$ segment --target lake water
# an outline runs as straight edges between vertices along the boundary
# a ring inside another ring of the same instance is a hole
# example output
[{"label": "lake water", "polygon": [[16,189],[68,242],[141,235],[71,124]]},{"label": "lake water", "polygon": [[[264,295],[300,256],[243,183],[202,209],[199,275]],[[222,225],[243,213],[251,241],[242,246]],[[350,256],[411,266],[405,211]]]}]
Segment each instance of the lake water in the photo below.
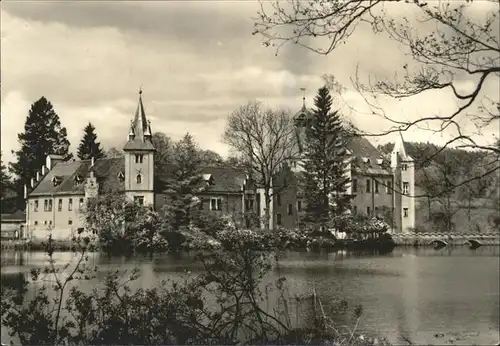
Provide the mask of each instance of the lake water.
[{"label": "lake water", "polygon": [[[404,339],[409,339],[415,344],[495,344],[499,342],[500,308],[499,280],[500,264],[499,259],[500,247],[483,247],[473,251],[464,246],[437,250],[431,249],[396,248],[390,255],[361,255],[342,252],[329,254],[297,253],[286,253],[266,280],[273,280],[282,275],[287,278],[287,287],[292,295],[308,295],[315,289],[323,304],[327,315],[338,298],[345,298],[351,306],[362,304],[363,312],[357,331],[374,336],[384,336],[396,344],[405,344]],[[152,287],[161,279],[181,277],[188,270],[194,273],[202,269],[187,255],[165,256],[152,259],[138,258],[130,259],[105,257],[98,254],[90,254],[90,262],[99,266],[101,278],[109,268],[130,269],[136,267],[140,269],[141,277],[137,285]],[[33,268],[43,266],[47,259],[44,253],[3,252],[1,256],[2,264],[2,285],[15,285],[16,278]],[[57,262],[63,264],[72,258],[71,253],[56,253]],[[295,308],[299,315],[307,321],[308,307]],[[78,284],[83,288],[92,288],[97,283],[86,281]],[[2,342],[6,342],[7,334],[2,326]]]}]

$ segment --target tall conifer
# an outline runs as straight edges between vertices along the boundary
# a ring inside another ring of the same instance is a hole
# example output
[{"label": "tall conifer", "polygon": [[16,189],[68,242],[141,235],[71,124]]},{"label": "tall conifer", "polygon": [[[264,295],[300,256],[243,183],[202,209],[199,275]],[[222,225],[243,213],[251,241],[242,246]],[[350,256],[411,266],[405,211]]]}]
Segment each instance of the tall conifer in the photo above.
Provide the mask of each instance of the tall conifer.
[{"label": "tall conifer", "polygon": [[304,194],[306,205],[304,222],[325,227],[328,222],[332,217],[342,214],[349,206],[350,197],[345,194],[349,178],[343,175],[347,168],[345,161],[347,157],[346,146],[347,137],[342,124],[339,113],[331,110],[332,104],[332,98],[327,88],[321,87],[314,101],[315,107],[311,121],[306,127],[304,148],[303,165],[305,171],[303,177]]},{"label": "tall conifer", "polygon": [[188,133],[180,141],[175,144],[173,155],[173,163],[172,173],[166,185],[167,202],[164,211],[169,221],[169,223],[173,231],[177,231],[184,226],[187,226],[193,219],[199,210],[199,202],[196,198],[196,194],[204,187],[204,183],[200,165],[201,165],[201,160],[198,149],[191,135]]},{"label": "tall conifer", "polygon": [[100,146],[100,144],[97,140],[97,135],[95,132],[95,127],[89,122],[84,129],[84,135],[80,142],[78,149],[77,155],[80,160],[87,160],[91,158],[98,159],[102,158],[106,156],[103,150]]},{"label": "tall conifer", "polygon": [[70,159],[72,155],[69,151],[70,143],[67,137],[67,133],[66,128],[61,125],[60,120],[52,105],[45,97],[42,97],[32,104],[25,122],[24,132],[18,134],[18,141],[21,148],[17,151],[13,151],[17,160],[11,163],[9,168],[14,177],[14,187],[18,196],[18,208],[24,208],[24,198],[23,194],[24,184],[29,183],[30,179],[36,175],[36,171],[40,169],[45,164],[46,156],[50,154],[61,155],[66,157],[66,159]]}]

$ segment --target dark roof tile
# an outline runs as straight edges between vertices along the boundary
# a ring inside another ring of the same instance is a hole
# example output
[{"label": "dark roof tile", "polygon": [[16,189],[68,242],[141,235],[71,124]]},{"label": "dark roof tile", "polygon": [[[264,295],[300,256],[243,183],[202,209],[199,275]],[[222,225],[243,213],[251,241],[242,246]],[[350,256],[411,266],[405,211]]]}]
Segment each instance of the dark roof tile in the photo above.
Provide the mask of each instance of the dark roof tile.
[{"label": "dark roof tile", "polygon": [[[84,194],[84,181],[80,184],[75,184],[75,179],[78,175],[83,179],[87,178],[91,168],[91,160],[82,160],[84,161],[59,162],[46,174],[29,195],[32,196],[58,194],[75,194],[80,195]],[[96,160],[92,168],[100,184],[100,188],[107,190],[118,190],[123,189],[124,185],[118,178],[119,172],[124,170],[124,158],[106,158]],[[55,186],[52,181],[53,177],[57,177],[61,183]]]},{"label": "dark roof tile", "polygon": [[[246,177],[245,170],[227,166],[206,166],[201,169],[201,173],[205,175],[210,174],[213,185],[208,185],[208,186],[204,193],[230,193],[241,192],[241,189]],[[170,178],[175,167],[171,165],[169,165],[164,168],[165,173],[157,177],[156,186],[155,190],[161,191]]]}]

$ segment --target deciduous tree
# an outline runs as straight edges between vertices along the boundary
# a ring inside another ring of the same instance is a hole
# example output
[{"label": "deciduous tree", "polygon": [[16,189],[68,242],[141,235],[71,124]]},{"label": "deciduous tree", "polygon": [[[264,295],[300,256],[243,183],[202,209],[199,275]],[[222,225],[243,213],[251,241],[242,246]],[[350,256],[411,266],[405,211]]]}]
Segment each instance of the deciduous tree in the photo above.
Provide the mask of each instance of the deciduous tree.
[{"label": "deciduous tree", "polygon": [[[271,189],[273,180],[279,172],[282,165],[287,164],[289,160],[295,158],[297,154],[297,149],[295,137],[295,128],[292,119],[286,111],[278,110],[264,109],[259,102],[253,101],[240,107],[229,116],[223,137],[224,141],[242,157],[243,161],[247,162],[256,184],[264,189],[265,220],[270,220],[270,206],[272,195],[278,192]],[[269,224],[265,221],[265,227],[268,228]]]},{"label": "deciduous tree", "polygon": [[156,150],[155,155],[154,161],[155,175],[160,175],[164,174],[166,169],[167,165],[172,164],[174,157],[174,144],[170,137],[165,134],[160,132],[153,133],[152,140],[153,144]]},{"label": "deciduous tree", "polygon": [[111,148],[107,150],[106,155],[107,157],[112,158],[124,157],[124,153],[123,151],[118,149],[115,147],[111,147]]},{"label": "deciduous tree", "polygon": [[[498,153],[499,149],[494,142],[477,143],[473,134],[487,128],[496,132],[500,124],[500,98],[497,90],[487,94],[487,84],[498,85],[500,77],[500,44],[499,1],[449,1],[402,0],[388,1],[384,0],[310,1],[292,0],[285,2],[277,0],[272,2],[261,1],[261,9],[256,20],[254,33],[263,36],[265,45],[279,49],[285,44],[296,44],[317,53],[326,55],[335,51],[364,26],[371,24],[374,35],[385,35],[398,43],[395,49],[401,49],[413,59],[408,63],[395,66],[395,80],[371,75],[367,83],[357,74],[353,77],[355,89],[365,98],[373,113],[388,121],[392,125],[380,133],[365,131],[364,135],[381,136],[389,133],[416,127],[437,132],[446,131],[453,136],[443,147],[454,144],[460,147],[481,149]],[[386,114],[379,100],[385,96],[401,100],[430,91],[447,92],[456,99],[456,107],[448,113],[435,112],[410,121],[402,119],[398,116]],[[395,8],[410,14],[405,16],[390,13]],[[328,75],[327,79],[333,87],[338,85],[335,79]],[[500,169],[498,163],[485,174],[490,174]],[[465,79],[470,87],[465,90],[462,85]],[[467,182],[460,180],[459,185]]]}]

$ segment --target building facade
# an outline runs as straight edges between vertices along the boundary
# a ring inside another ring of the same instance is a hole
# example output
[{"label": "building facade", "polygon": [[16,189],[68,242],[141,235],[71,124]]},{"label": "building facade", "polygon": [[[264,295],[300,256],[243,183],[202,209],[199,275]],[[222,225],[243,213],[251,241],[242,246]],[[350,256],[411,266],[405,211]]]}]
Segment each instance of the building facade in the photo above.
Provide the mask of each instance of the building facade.
[{"label": "building facade", "polygon": [[[415,226],[415,204],[413,196],[415,191],[414,168],[413,160],[406,152],[405,145],[401,132],[397,139],[391,157],[383,156],[366,138],[359,136],[351,136],[347,143],[347,154],[345,175],[349,180],[346,193],[352,196],[351,205],[353,214],[375,217],[386,220],[391,226],[393,232],[411,232]],[[312,123],[313,111],[305,107],[305,98],[302,108],[294,117],[299,153],[304,149],[305,139],[305,129]],[[305,205],[299,189],[296,205],[299,220]],[[299,176],[302,169],[300,160],[292,164],[294,172]]]},{"label": "building facade", "polygon": [[[131,200],[161,210],[166,202],[165,186],[172,168],[165,167],[163,175],[155,175],[154,166],[155,149],[152,139],[151,124],[147,119],[140,91],[138,105],[123,150],[125,157],[67,161],[61,156],[50,155],[25,190],[26,206],[26,224],[24,234],[31,239],[45,239],[50,232],[54,238],[68,239],[85,226],[84,214],[86,201],[108,191],[121,191]],[[346,174],[351,180],[347,192],[353,196],[353,212],[373,216],[381,216],[384,212],[393,215],[393,229],[399,232],[412,230],[415,220],[413,195],[414,191],[414,169],[413,160],[406,153],[402,136],[390,158],[384,158],[366,138],[355,137],[348,144],[349,159]],[[256,185],[244,170],[233,167],[202,167],[206,187],[198,196],[201,209],[222,215],[227,213],[249,226],[251,218],[265,216],[264,190]],[[278,227],[296,228],[305,208],[298,182],[300,178],[300,163],[294,162],[282,168],[273,181],[269,225],[271,229]],[[312,113],[304,107],[296,116],[298,146],[303,136],[304,122]]]}]

